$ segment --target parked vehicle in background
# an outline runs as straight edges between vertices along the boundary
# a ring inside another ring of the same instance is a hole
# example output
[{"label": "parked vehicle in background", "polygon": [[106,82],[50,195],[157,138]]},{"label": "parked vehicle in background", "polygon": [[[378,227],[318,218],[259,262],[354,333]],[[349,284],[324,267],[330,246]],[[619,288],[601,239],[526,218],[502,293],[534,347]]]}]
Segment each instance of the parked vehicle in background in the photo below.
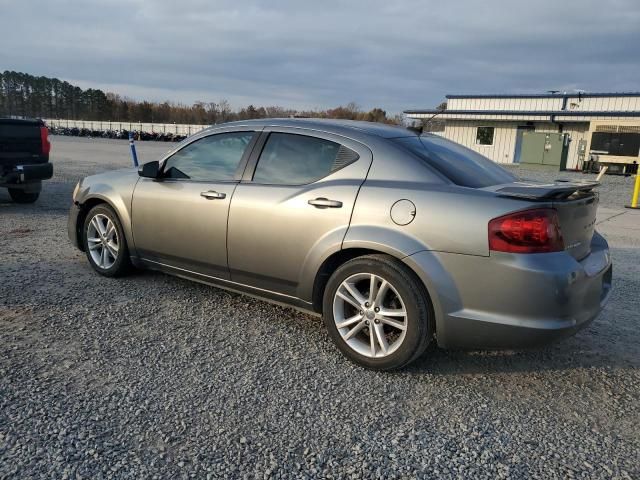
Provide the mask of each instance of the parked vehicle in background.
[{"label": "parked vehicle in background", "polygon": [[7,188],[12,199],[18,203],[31,203],[37,200],[42,188],[42,180],[51,179],[53,172],[52,165],[49,161],[50,145],[47,128],[42,120],[32,119],[20,119],[0,118],[0,187]]},{"label": "parked vehicle in background", "polygon": [[525,183],[483,156],[443,138],[379,124],[333,120],[269,119],[226,124],[205,130],[181,143],[162,160],[144,164],[139,170],[125,169],[84,178],[75,188],[68,226],[70,241],[84,251],[93,269],[109,278],[126,273],[132,265],[154,269],[290,305],[322,315],[331,338],[346,356],[363,366],[379,369],[399,368],[418,358],[433,340],[441,347],[510,348],[534,346],[575,333],[596,317],[610,296],[612,268],[607,241],[594,230],[598,198],[593,183]]},{"label": "parked vehicle in background", "polygon": [[[93,130],[85,128],[69,127],[51,127],[49,132],[53,135],[74,136],[80,137],[97,138],[124,139],[128,141],[130,132],[126,129],[112,130]],[[135,140],[150,141],[179,142],[185,139],[186,135],[180,135],[169,132],[164,133],[139,131],[133,130],[132,132]]]}]

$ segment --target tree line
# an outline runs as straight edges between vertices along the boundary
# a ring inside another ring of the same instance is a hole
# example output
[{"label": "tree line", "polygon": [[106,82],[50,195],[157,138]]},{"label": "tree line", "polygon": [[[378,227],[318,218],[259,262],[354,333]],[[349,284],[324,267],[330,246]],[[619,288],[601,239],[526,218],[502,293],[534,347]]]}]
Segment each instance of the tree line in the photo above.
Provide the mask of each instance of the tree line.
[{"label": "tree line", "polygon": [[162,102],[139,101],[113,93],[90,88],[84,90],[63,80],[13,71],[0,72],[0,116],[14,116],[40,118],[58,118],[76,120],[89,120],[155,123],[211,124],[237,120],[294,116],[361,120],[397,124],[403,122],[400,115],[388,116],[386,111],[376,107],[369,111],[363,111],[354,103],[332,109],[303,111],[277,106],[257,106],[251,105],[234,110],[226,99],[215,102],[195,102],[192,106],[168,101]]}]

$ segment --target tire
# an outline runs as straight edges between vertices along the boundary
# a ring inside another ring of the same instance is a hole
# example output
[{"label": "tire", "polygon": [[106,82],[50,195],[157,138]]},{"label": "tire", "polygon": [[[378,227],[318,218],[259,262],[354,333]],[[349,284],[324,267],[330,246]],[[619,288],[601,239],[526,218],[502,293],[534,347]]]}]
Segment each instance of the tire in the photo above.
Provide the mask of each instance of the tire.
[{"label": "tire", "polygon": [[[345,263],[336,270],[328,281],[323,298],[323,319],[331,338],[341,352],[352,361],[367,368],[379,370],[390,370],[402,368],[418,358],[427,348],[433,335],[433,309],[427,293],[420,280],[408,267],[389,256],[376,254],[355,258]],[[383,292],[380,299],[370,295],[371,284],[376,292]],[[367,306],[361,300],[377,300]],[[387,283],[386,291],[383,287],[383,282]],[[353,290],[360,296],[351,295]],[[346,290],[345,281],[351,290]],[[339,328],[338,324],[348,325]],[[373,274],[375,281],[370,280]],[[345,296],[352,301],[345,300]]]},{"label": "tire", "polygon": [[92,208],[88,213],[83,224],[82,239],[86,255],[93,269],[103,276],[110,277],[116,277],[125,275],[131,271],[131,262],[125,236],[121,223],[112,208],[105,204],[101,204]]},{"label": "tire", "polygon": [[40,192],[26,192],[21,189],[9,188],[8,190],[10,196],[15,203],[26,204],[30,203],[34,203],[39,197]]}]

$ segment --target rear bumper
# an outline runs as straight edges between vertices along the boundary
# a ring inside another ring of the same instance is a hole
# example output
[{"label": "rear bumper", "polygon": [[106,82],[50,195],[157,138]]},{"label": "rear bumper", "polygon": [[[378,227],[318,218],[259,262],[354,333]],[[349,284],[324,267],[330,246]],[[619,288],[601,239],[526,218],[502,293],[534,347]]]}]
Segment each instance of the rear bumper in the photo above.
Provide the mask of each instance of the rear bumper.
[{"label": "rear bumper", "polygon": [[[596,318],[609,300],[612,282],[612,267],[607,241],[596,232],[592,242],[590,255],[579,262],[565,252],[527,255],[509,254],[494,254],[490,257],[480,257],[451,254],[436,254],[445,274],[435,279],[429,278],[436,317],[436,332],[438,344],[447,348],[491,348],[512,349],[534,347],[573,335]],[[421,252],[410,257],[423,256],[431,252]],[[416,265],[422,263],[421,258],[415,258]]]},{"label": "rear bumper", "polygon": [[48,163],[20,165],[15,165],[9,168],[5,168],[0,178],[1,183],[12,184],[18,184],[34,182],[52,178],[53,174],[53,164],[46,162]]}]

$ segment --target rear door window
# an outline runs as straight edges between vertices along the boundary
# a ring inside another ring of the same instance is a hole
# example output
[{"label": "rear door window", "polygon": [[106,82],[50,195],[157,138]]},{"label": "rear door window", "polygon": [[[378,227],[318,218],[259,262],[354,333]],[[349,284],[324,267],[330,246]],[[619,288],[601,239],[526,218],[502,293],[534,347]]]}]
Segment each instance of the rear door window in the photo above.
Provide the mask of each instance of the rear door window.
[{"label": "rear door window", "polygon": [[433,135],[424,135],[419,137],[406,137],[392,140],[415,155],[431,167],[439,172],[455,184],[466,187],[480,188],[517,181],[517,177],[491,160],[474,151],[446,139]]},{"label": "rear door window", "polygon": [[253,182],[265,184],[294,185],[308,184],[320,179],[358,159],[358,155],[349,149],[337,143],[325,139],[303,135],[282,133],[271,133],[268,138],[258,161],[253,177]]}]

